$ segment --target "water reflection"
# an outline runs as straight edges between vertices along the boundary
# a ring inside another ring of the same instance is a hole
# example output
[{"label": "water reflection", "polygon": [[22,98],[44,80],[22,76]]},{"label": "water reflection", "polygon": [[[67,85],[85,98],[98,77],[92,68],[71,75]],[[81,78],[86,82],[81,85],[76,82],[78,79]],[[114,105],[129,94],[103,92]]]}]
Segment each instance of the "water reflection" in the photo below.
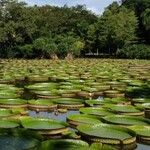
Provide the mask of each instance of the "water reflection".
[{"label": "water reflection", "polygon": [[148,145],[141,144],[137,144],[137,146],[136,150],[150,150],[150,146]]},{"label": "water reflection", "polygon": [[66,121],[66,117],[69,115],[74,114],[79,114],[79,111],[75,111],[71,110],[71,111],[66,112],[68,113],[58,113],[57,116],[55,112],[43,112],[29,111],[29,116],[34,117],[39,117],[44,118],[55,119],[61,121]]}]

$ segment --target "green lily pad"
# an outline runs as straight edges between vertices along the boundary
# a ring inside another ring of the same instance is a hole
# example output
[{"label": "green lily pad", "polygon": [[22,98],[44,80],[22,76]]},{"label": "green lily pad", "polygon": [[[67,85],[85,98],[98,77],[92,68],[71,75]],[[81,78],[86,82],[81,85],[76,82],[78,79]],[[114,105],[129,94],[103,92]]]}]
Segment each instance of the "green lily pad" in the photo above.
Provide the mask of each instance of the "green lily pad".
[{"label": "green lily pad", "polygon": [[84,102],[85,101],[80,99],[66,98],[60,98],[62,99],[57,99],[52,101],[57,104],[61,104],[66,105],[64,104],[68,105],[72,105],[83,104]]},{"label": "green lily pad", "polygon": [[117,150],[115,147],[108,145],[100,143],[93,143],[92,145],[91,143],[90,150]]},{"label": "green lily pad", "polygon": [[127,128],[111,125],[103,124],[89,125],[85,124],[83,125],[79,125],[77,128],[79,132],[81,135],[90,139],[90,138],[103,139],[112,139],[120,141],[118,142],[122,141],[122,142],[127,139],[133,139],[131,138],[135,137],[135,133],[131,130],[128,130]]},{"label": "green lily pad", "polygon": [[43,90],[39,91],[41,90],[37,91],[39,90],[34,91],[35,94],[43,96],[53,96],[57,95],[57,94],[56,90],[52,89],[54,90],[49,91],[51,90],[45,90],[41,91]]},{"label": "green lily pad", "polygon": [[82,113],[91,115],[100,116],[112,115],[113,113],[102,108],[96,108],[88,107],[86,108],[80,108],[79,112],[80,111]]},{"label": "green lily pad", "polygon": [[23,127],[27,129],[40,130],[54,130],[64,128],[66,127],[63,123],[55,120],[50,119],[34,118],[23,118],[22,120],[21,118],[21,123]]},{"label": "green lily pad", "polygon": [[104,107],[108,108],[112,111],[120,113],[140,113],[141,111],[133,106],[131,105],[125,105],[119,104],[115,105],[111,104],[106,104],[108,105],[104,105]]},{"label": "green lily pad", "polygon": [[103,117],[104,121],[106,121],[106,122],[111,124],[126,125],[150,125],[150,120],[148,119],[146,119],[142,117],[135,117],[131,116],[117,115],[112,116],[114,115],[112,115],[110,116]]},{"label": "green lily pad", "polygon": [[9,120],[0,120],[0,128],[4,129],[15,128],[19,127],[19,124],[17,122]]},{"label": "green lily pad", "polygon": [[133,101],[131,102],[136,103],[150,103],[150,99],[142,98],[136,98],[131,100]]},{"label": "green lily pad", "polygon": [[50,100],[45,99],[47,100],[42,99],[44,100],[29,100],[28,103],[34,105],[42,105],[51,106],[55,104]]},{"label": "green lily pad", "polygon": [[32,90],[36,90],[40,91],[47,90],[47,91],[53,89],[55,89],[57,86],[57,84],[53,83],[35,83],[35,84],[27,86],[25,87],[28,89]]},{"label": "green lily pad", "polygon": [[95,117],[91,115],[83,114],[72,114],[74,115],[70,115],[67,117],[67,121],[69,122],[73,122],[78,125],[79,124],[95,124],[100,123],[102,122]]},{"label": "green lily pad", "polygon": [[27,104],[27,101],[26,100],[18,99],[0,99],[0,104],[3,105],[22,105]]},{"label": "green lily pad", "polygon": [[9,98],[7,99],[11,98],[15,98],[19,97],[19,96],[16,92],[8,90],[4,90],[0,91],[0,99],[2,99]]},{"label": "green lily pad", "polygon": [[11,110],[7,109],[0,109],[0,119],[2,117],[6,117],[14,115],[13,114],[13,112]]},{"label": "green lily pad", "polygon": [[132,130],[135,131],[138,136],[150,137],[150,126],[136,125],[132,126],[131,126],[128,128]]},{"label": "green lily pad", "polygon": [[76,149],[81,150],[85,150],[89,148],[89,147],[88,143],[85,142],[80,140],[64,139],[60,139],[62,140],[49,140],[42,142],[42,146],[38,149],[41,150],[49,150],[47,149],[52,150],[78,150]]}]

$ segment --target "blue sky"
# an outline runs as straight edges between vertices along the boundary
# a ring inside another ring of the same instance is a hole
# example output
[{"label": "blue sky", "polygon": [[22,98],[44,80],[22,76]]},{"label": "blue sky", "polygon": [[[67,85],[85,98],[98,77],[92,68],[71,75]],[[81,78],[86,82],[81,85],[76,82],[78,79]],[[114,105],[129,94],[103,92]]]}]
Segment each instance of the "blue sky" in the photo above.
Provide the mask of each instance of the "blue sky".
[{"label": "blue sky", "polygon": [[114,1],[119,1],[117,0],[21,0],[19,1],[24,1],[28,3],[30,5],[36,5],[34,4],[41,5],[47,4],[51,5],[62,6],[66,4],[69,6],[73,6],[79,4],[84,4],[88,7],[87,8],[91,10],[97,14],[102,14],[102,11],[103,13],[105,7],[106,7]]}]

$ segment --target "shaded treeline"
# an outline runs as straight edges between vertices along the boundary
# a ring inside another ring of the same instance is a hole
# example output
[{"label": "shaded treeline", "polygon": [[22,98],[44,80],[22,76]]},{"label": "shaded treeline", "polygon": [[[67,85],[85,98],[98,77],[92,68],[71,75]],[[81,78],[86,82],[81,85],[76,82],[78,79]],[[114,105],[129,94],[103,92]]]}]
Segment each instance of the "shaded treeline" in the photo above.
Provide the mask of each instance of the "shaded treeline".
[{"label": "shaded treeline", "polygon": [[70,59],[74,56],[80,56],[84,57],[88,53],[107,54],[122,58],[150,58],[150,45],[149,47],[150,39],[150,0],[129,0],[123,1],[121,5],[116,2],[113,3],[105,9],[104,13],[100,16],[97,15],[86,9],[86,7],[79,5],[72,7],[65,6],[61,7],[49,6],[50,5],[40,6],[30,6],[25,3],[21,2],[20,3],[15,0],[0,0],[0,57],[5,58],[36,58],[34,57],[43,58],[50,58],[57,59],[58,57],[62,58],[66,57]]}]

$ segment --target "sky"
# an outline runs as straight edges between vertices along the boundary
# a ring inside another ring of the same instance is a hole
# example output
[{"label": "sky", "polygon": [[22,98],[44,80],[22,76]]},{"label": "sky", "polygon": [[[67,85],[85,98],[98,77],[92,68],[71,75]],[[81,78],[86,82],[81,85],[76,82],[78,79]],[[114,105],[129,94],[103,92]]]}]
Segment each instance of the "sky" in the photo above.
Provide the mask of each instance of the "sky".
[{"label": "sky", "polygon": [[94,13],[98,14],[102,14],[105,8],[114,1],[120,1],[118,0],[22,0],[20,1],[24,1],[30,5],[42,5],[47,4],[57,6],[64,6],[66,4],[69,6],[74,6],[78,4],[82,4],[81,5],[85,4],[88,9],[93,11]]}]

